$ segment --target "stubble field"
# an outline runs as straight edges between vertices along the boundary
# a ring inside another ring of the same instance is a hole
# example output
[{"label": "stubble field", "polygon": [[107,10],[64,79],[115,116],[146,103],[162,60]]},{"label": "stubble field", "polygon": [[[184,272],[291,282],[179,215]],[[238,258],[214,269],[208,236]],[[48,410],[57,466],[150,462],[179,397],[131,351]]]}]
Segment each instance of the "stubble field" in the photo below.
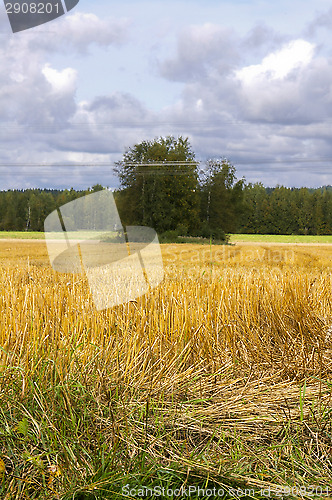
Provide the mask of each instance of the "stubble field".
[{"label": "stubble field", "polygon": [[185,245],[161,245],[166,273],[163,283],[147,295],[127,304],[102,311],[95,311],[85,276],[55,273],[50,266],[44,242],[0,241],[0,497],[4,499],[135,498],[146,488],[164,487],[167,499],[167,489],[191,488],[191,498],[208,498],[193,488],[216,488],[224,498],[319,498],[332,496],[331,390],[332,352],[331,245],[296,245],[268,243],[239,243],[227,246]]}]

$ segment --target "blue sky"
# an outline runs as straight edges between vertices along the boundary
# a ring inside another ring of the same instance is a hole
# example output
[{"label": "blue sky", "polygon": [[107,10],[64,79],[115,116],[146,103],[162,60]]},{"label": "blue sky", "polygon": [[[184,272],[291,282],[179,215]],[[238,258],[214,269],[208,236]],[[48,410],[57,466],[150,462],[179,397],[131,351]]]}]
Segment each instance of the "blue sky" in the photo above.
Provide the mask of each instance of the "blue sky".
[{"label": "blue sky", "polygon": [[119,160],[126,148],[142,140],[170,134],[188,136],[198,159],[203,162],[210,157],[226,157],[233,163],[239,176],[252,182],[261,181],[266,185],[311,186],[331,184],[332,148],[331,132],[332,92],[332,9],[328,1],[213,1],[132,1],[80,0],[78,6],[65,16],[40,27],[12,35],[4,9],[0,7],[0,120],[1,126],[0,161],[1,189],[35,187],[86,187],[98,182],[113,187],[118,184],[112,170],[113,161]]}]

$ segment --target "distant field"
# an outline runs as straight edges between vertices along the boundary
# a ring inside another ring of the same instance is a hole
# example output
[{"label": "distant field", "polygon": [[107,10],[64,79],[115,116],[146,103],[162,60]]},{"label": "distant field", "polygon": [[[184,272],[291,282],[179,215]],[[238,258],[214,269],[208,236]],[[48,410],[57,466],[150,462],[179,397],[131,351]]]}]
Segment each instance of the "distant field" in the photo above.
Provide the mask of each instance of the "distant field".
[{"label": "distant field", "polygon": [[230,243],[241,242],[256,242],[287,243],[332,243],[332,235],[321,235],[317,236],[305,235],[271,235],[249,234],[233,234],[230,238]]},{"label": "distant field", "polygon": [[[30,239],[45,240],[45,232],[37,232],[15,231],[0,231],[0,239]],[[71,239],[79,238],[80,239],[84,238],[88,239],[92,237],[96,237],[96,231],[74,231],[70,232],[66,232],[68,238]],[[52,232],[51,235],[52,239],[62,239],[64,234],[60,231],[61,232]],[[113,236],[117,233],[107,233]]]},{"label": "distant field", "polygon": [[44,232],[38,232],[18,231],[0,231],[0,239],[6,239],[11,238],[18,239],[44,239]]},{"label": "distant field", "polygon": [[[230,243],[243,242],[260,242],[265,243],[267,242],[274,243],[332,243],[332,235],[311,236],[309,235],[271,235],[249,234],[233,234],[230,238]],[[6,231],[0,231],[0,239],[44,239],[44,232]]]}]

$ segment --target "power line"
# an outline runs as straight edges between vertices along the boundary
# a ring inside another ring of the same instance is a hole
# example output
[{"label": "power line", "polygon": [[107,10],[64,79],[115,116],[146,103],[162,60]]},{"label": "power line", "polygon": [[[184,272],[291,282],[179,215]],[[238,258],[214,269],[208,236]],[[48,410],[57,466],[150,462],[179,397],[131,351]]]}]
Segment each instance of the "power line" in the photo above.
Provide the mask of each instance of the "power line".
[{"label": "power line", "polygon": [[[13,167],[18,168],[71,168],[90,168],[109,167],[114,171],[118,168],[115,162],[108,161],[106,162],[78,162],[74,163],[70,162],[53,163],[49,162],[38,163],[26,162],[0,162],[0,168],[9,168]],[[317,158],[294,158],[284,159],[280,158],[274,159],[270,158],[260,159],[255,158],[246,160],[238,160],[232,161],[226,158],[224,161],[232,165],[250,165],[254,166],[257,164],[292,164],[313,163],[315,164],[328,162],[332,164],[332,157],[325,157]],[[211,160],[223,161],[222,158],[212,158],[205,161],[195,161],[189,162],[185,161],[181,162],[171,161],[143,163],[124,162],[120,161],[119,163],[129,167],[169,167],[174,166],[178,167],[183,166],[200,166]]]},{"label": "power line", "polygon": [[194,119],[182,121],[180,120],[166,120],[154,118],[137,123],[130,120],[115,119],[110,121],[96,121],[92,122],[80,121],[58,121],[54,123],[46,123],[42,121],[36,121],[32,123],[22,123],[4,122],[0,123],[0,127],[9,128],[30,128],[40,126],[44,129],[49,127],[54,128],[63,126],[74,127],[115,126],[143,127],[149,125],[157,126],[161,125],[182,126],[188,126],[205,124],[213,126],[218,125],[231,125],[229,124],[242,125],[270,126],[272,125],[284,127],[293,126],[299,126],[303,127],[315,125],[324,125],[332,122],[332,118],[327,117],[322,120],[315,120],[305,123],[281,123],[268,121],[248,120],[220,118],[214,116],[204,119]]}]

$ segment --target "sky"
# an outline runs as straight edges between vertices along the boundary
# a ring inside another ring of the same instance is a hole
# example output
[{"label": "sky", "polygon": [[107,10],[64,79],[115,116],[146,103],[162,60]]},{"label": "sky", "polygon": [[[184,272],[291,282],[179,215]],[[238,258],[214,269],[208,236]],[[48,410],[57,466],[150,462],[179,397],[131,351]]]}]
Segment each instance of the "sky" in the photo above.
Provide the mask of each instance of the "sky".
[{"label": "sky", "polygon": [[113,166],[130,147],[142,141],[168,135],[188,137],[196,158],[202,164],[210,158],[225,158],[236,168],[237,176],[249,182],[262,182],[265,186],[316,187],[332,183],[332,10],[330,0],[280,0],[276,2],[261,0],[164,0],[142,1],[80,0],[79,4],[66,15],[41,26],[13,34],[3,4],[0,11],[0,189],[53,188],[83,189],[98,183],[115,189],[118,185]]}]

